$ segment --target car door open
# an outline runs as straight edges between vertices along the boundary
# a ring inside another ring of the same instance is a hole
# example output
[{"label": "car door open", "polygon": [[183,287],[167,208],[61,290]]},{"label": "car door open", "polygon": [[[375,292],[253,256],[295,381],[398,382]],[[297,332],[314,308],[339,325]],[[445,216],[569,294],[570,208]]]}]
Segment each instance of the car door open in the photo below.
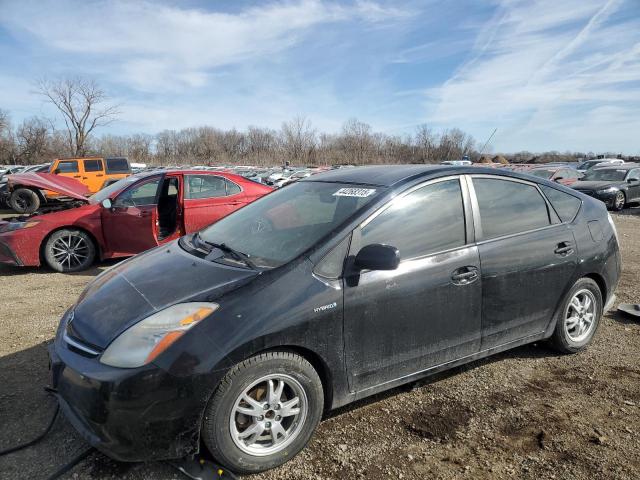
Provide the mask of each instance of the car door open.
[{"label": "car door open", "polygon": [[158,245],[157,233],[159,185],[161,185],[162,177],[154,177],[139,182],[131,186],[115,198],[110,208],[103,208],[101,213],[102,219],[103,233],[109,250],[118,254],[133,255]]}]

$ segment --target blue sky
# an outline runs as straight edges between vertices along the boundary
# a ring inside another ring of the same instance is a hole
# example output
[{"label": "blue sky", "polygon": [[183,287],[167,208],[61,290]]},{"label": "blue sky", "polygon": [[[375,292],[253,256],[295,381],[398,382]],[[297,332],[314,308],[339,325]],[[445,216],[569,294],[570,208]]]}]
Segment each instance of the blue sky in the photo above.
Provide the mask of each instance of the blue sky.
[{"label": "blue sky", "polygon": [[32,115],[55,117],[54,113],[34,91],[34,80],[80,74],[96,79],[121,107],[121,120],[104,129],[104,133],[154,132],[200,125],[243,129],[250,125],[279,128],[282,122],[303,114],[321,131],[337,132],[346,119],[355,117],[370,124],[376,130],[392,134],[412,133],[418,124],[427,123],[436,130],[457,127],[469,132],[481,143],[497,128],[493,151],[552,150],[609,151],[640,155],[640,0],[410,1],[361,0],[336,2],[315,0],[241,1],[180,1],[0,0],[0,107],[9,111],[15,124]]}]

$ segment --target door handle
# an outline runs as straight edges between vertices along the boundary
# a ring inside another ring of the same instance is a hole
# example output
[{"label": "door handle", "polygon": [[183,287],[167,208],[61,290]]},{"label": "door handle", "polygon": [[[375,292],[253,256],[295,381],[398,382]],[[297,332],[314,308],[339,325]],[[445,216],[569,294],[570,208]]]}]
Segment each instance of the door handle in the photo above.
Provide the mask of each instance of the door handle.
[{"label": "door handle", "polygon": [[77,175],[73,176],[73,178],[81,178],[81,176],[80,175]]},{"label": "door handle", "polygon": [[478,279],[478,272],[477,267],[471,266],[466,266],[458,269],[453,272],[451,278],[454,284],[459,285],[466,285],[472,283]]},{"label": "door handle", "polygon": [[141,218],[146,218],[151,216],[151,214],[147,212],[140,212],[136,215]]},{"label": "door handle", "polygon": [[101,174],[97,174],[96,177],[102,177],[105,175]]},{"label": "door handle", "polygon": [[572,245],[571,242],[566,241],[558,244],[553,252],[557,255],[564,256],[572,254],[574,250]]}]

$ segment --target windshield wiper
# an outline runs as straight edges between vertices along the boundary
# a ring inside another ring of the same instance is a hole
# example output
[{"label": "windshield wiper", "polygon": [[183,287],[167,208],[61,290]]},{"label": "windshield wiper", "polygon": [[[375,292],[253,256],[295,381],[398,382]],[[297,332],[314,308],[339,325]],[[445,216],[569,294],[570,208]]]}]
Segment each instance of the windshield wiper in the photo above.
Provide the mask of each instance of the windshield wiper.
[{"label": "windshield wiper", "polygon": [[246,264],[250,268],[254,270],[258,270],[257,266],[253,262],[248,255],[244,253],[234,249],[224,243],[216,243],[205,240],[201,237],[199,233],[195,233],[197,234],[194,236],[198,243],[202,243],[209,247],[211,247],[209,251],[214,248],[216,248],[230,255],[236,259]]}]

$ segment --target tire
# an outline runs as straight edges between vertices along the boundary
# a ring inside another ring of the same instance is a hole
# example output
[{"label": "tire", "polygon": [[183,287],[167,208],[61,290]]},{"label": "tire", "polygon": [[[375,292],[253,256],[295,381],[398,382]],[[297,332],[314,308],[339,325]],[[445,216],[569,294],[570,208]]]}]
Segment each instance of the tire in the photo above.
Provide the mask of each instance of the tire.
[{"label": "tire", "polygon": [[93,241],[89,235],[83,231],[74,229],[64,229],[55,232],[47,240],[44,247],[44,255],[46,262],[51,269],[58,272],[66,273],[75,272],[87,269],[93,264],[96,254],[96,247]]},{"label": "tire", "polygon": [[[324,396],[321,380],[312,365],[299,355],[289,352],[267,352],[250,358],[234,366],[223,379],[206,407],[201,434],[204,443],[213,455],[222,465],[239,474],[252,474],[276,467],[291,459],[307,445],[323,413]],[[269,379],[275,392],[283,381],[278,404],[270,409],[264,406],[269,404]],[[243,394],[248,392],[253,405],[243,400]],[[278,432],[273,429],[262,430],[270,425],[279,425]],[[273,432],[279,440],[279,446],[273,443]],[[249,413],[243,414],[238,409]],[[285,410],[291,415],[284,415]]]},{"label": "tire", "polygon": [[[596,282],[589,278],[580,278],[567,295],[557,314],[555,329],[550,341],[555,349],[563,353],[576,353],[586,348],[591,342],[596,332],[600,322],[603,310],[603,301],[601,292]],[[588,297],[591,306],[581,311],[579,309],[585,307],[585,301]],[[580,308],[576,308],[579,303]],[[590,324],[586,325],[590,319]]]},{"label": "tire", "polygon": [[41,201],[39,195],[35,191],[28,188],[18,188],[12,192],[9,201],[9,206],[18,213],[25,214],[30,214],[36,211],[40,206]]},{"label": "tire", "polygon": [[626,197],[624,192],[620,191],[616,194],[613,205],[612,209],[615,211],[621,211],[624,209],[626,202]]}]

